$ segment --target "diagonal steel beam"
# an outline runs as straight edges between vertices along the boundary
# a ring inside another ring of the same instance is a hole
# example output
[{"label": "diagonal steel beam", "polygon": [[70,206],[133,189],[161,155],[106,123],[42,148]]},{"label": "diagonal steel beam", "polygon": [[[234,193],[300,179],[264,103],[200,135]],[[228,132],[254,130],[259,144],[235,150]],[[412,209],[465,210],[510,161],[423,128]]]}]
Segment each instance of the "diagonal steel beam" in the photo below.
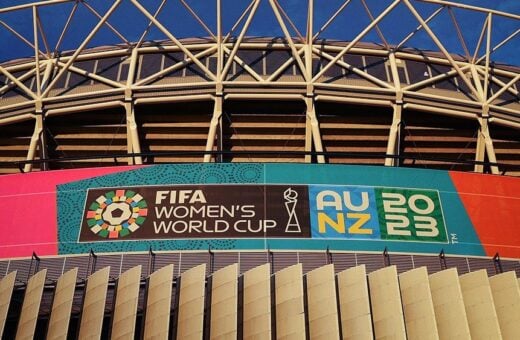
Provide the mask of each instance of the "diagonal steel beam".
[{"label": "diagonal steel beam", "polygon": [[[274,72],[268,77],[266,81],[270,82],[278,78],[281,74],[283,72],[293,63],[295,59],[292,56],[287,60]],[[297,51],[298,55],[300,55],[305,52],[305,47],[306,46],[302,47]]]},{"label": "diagonal steel beam", "polygon": [[417,11],[410,2],[409,0],[402,0],[407,7],[408,7],[410,11],[416,18],[430,37],[434,42],[449,62],[476,97],[477,99],[482,100],[481,95],[476,89],[468,78],[465,73],[463,73],[458,65],[437,37],[433,32],[428,25]]},{"label": "diagonal steel beam", "polygon": [[454,25],[457,32],[457,35],[460,42],[463,48],[465,54],[468,61],[470,60],[470,54],[465,41],[461,30],[457,20],[453,11],[451,7],[448,7],[448,12]]},{"label": "diagonal steel beam", "polygon": [[[398,50],[410,39],[424,27],[422,25],[418,25],[413,32],[411,32],[399,43],[395,49]],[[445,7],[446,6],[442,6],[432,13],[424,22],[428,23],[436,17]]]},{"label": "diagonal steel beam", "polygon": [[[153,25],[153,23],[154,22],[150,21],[149,22],[146,29],[143,32],[140,38],[134,48],[139,48],[142,44],[143,43],[146,36],[148,35],[149,31]],[[156,11],[153,16],[154,18],[158,18],[157,17],[162,10],[165,4],[166,4],[166,0],[162,0],[161,3]]]},{"label": "diagonal steel beam", "polygon": [[318,31],[318,32],[313,35],[313,41],[315,41],[323,31],[325,31],[329,26],[336,18],[348,5],[351,1],[352,0],[348,0],[344,2],[338,9],[327,21]]},{"label": "diagonal steel beam", "polygon": [[[234,59],[236,62],[254,78],[258,81],[261,82],[265,82],[265,80],[245,62],[237,55],[235,53]],[[222,46],[223,49],[225,53],[230,54],[231,52],[226,46]]]},{"label": "diagonal steel beam", "polygon": [[40,69],[39,64],[40,66],[39,53],[39,46],[38,27],[37,23],[38,19],[37,7],[33,5],[32,9],[33,29],[34,49],[35,61],[35,65],[37,65],[35,79],[36,77],[36,94],[40,99],[41,95],[41,78]]},{"label": "diagonal steel beam", "polygon": [[[379,29],[379,25],[376,24],[375,27],[376,31],[386,48],[387,49],[391,48],[390,47],[380,28]],[[372,23],[374,20],[374,18],[365,0],[361,0],[362,3],[368,16]]]},{"label": "diagonal steel beam", "polygon": [[[0,65],[0,73],[3,74],[17,86],[33,99],[36,100],[38,99],[38,96],[28,88],[18,79],[12,74],[5,69],[5,68]],[[37,68],[39,67],[34,67]]]},{"label": "diagonal steel beam", "polygon": [[[411,84],[403,88],[404,91],[411,91],[428,85],[437,83],[442,80],[451,78],[458,73],[457,72],[456,70],[452,70],[445,73],[440,74],[436,76],[426,79],[417,83]],[[469,70],[470,66],[469,64],[462,66],[461,70],[464,72]]]},{"label": "diagonal steel beam", "polygon": [[[29,41],[29,40],[24,37],[14,29],[3,21],[1,20],[0,19],[0,24],[19,39],[27,45],[32,49],[35,49],[35,45]],[[39,54],[44,57],[46,57],[45,53],[43,51],[39,50]]]},{"label": "diagonal steel beam", "polygon": [[[140,80],[133,85],[137,86],[142,86],[147,84],[155,80],[156,80],[165,75],[176,70],[181,69],[192,63],[194,61],[190,58],[180,61],[175,64],[168,67],[154,74],[153,74],[146,78]],[[213,54],[217,50],[217,46],[215,45],[194,55],[194,57],[198,58]]]},{"label": "diagonal steel beam", "polygon": [[[115,34],[128,46],[130,46],[131,45],[129,41],[115,28],[106,20],[105,25]],[[87,2],[83,1],[81,3],[93,14],[100,20],[102,19],[102,16],[90,5]]]},{"label": "diagonal steel beam", "polygon": [[[494,53],[494,52],[500,48],[505,44],[515,37],[516,35],[520,34],[520,28],[513,33],[507,37],[498,44],[491,49],[490,54]],[[476,61],[477,64],[481,62],[485,57],[485,55],[481,57]]]},{"label": "diagonal steel beam", "polygon": [[203,71],[213,80],[217,80],[216,79],[215,75],[197,58],[165,27],[151,14],[140,4],[138,0],[130,0],[134,5],[140,11],[151,21],[155,24],[157,28],[163,32],[173,43],[177,46]]},{"label": "diagonal steel beam", "polygon": [[71,23],[79,4],[80,3],[76,2],[73,7],[71,11],[63,28],[59,38],[54,49],[54,54],[57,55],[62,41]]},{"label": "diagonal steel beam", "polygon": [[297,51],[295,44],[290,35],[284,22],[278,9],[279,5],[277,0],[269,0],[274,13],[288,43],[291,50],[292,55],[296,61],[299,68],[304,77],[305,81],[310,81],[304,64]]},{"label": "diagonal steel beam", "polygon": [[[28,79],[32,77],[36,72],[36,68],[32,68],[27,72],[19,77],[18,80],[21,82],[23,82]],[[0,96],[16,86],[17,85],[13,82],[8,82],[10,83],[6,83],[4,86],[0,87]]]},{"label": "diagonal steel beam", "polygon": [[[512,87],[516,82],[520,80],[520,73],[513,78],[513,79],[503,86],[502,87],[500,90],[495,93],[489,98],[487,100],[487,104],[490,104],[495,100],[501,95]],[[518,91],[517,94],[518,96]]]},{"label": "diagonal steel beam", "polygon": [[[353,72],[362,77],[368,80],[381,87],[391,89],[395,89],[391,85],[386,82],[379,79],[353,66],[342,60],[339,60],[336,64],[341,67],[349,71]],[[322,56],[329,60],[333,60],[335,57],[322,50],[320,50],[316,47],[313,48],[314,53]]]},{"label": "diagonal steel beam", "polygon": [[316,74],[312,80],[313,82],[316,81],[327,71],[343,57],[347,53],[351,50],[354,45],[356,44],[371,30],[389,13],[403,0],[394,0],[394,2],[389,6],[373,21],[360,33],[345,47],[337,54],[333,61],[330,62]]},{"label": "diagonal steel beam", "polygon": [[226,63],[223,68],[221,75],[221,79],[225,79],[232,64],[235,56],[248,29],[253,18],[260,3],[260,0],[254,0],[254,4],[249,13],[249,15],[245,22],[243,27],[236,42],[235,43]]},{"label": "diagonal steel beam", "polygon": [[213,39],[214,40],[216,40],[216,36],[214,34],[211,30],[204,22],[196,13],[185,1],[186,0],[180,0],[180,1],[182,4],[199,23],[204,29]]},{"label": "diagonal steel beam", "polygon": [[116,0],[112,6],[109,9],[98,23],[79,46],[74,53],[67,62],[64,68],[61,69],[53,80],[49,84],[45,91],[43,92],[42,97],[46,97],[57,82],[59,80],[72,64],[90,41],[99,30],[105,22],[120,4],[122,0]]}]

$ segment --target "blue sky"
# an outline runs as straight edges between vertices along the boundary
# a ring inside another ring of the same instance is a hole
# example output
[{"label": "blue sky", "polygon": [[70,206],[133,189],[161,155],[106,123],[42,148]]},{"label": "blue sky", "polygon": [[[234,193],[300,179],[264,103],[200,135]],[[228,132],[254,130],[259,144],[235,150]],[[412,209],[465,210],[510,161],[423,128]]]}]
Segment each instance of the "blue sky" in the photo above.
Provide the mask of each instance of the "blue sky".
[{"label": "blue sky", "polygon": [[[371,21],[360,0],[354,0],[338,18],[320,37],[329,39],[351,40]],[[158,19],[179,38],[208,36],[207,32],[192,18],[178,0],[168,0]],[[108,21],[130,41],[137,41],[147,24],[147,20],[129,1],[125,0]],[[381,22],[380,27],[386,40],[391,44],[397,44],[412,30],[419,24],[403,4],[399,4],[389,16]],[[73,3],[43,7],[40,11],[41,22],[52,50],[55,46],[67,18],[73,7]],[[82,4],[75,13],[73,23],[67,33],[61,50],[74,50],[94,26],[97,18]],[[477,44],[486,16],[482,14],[454,8],[453,13],[458,21],[471,54]],[[267,0],[263,0],[248,32],[247,36],[283,36]],[[431,22],[431,28],[441,39],[450,52],[465,54],[448,11],[445,10]],[[0,51],[0,61],[32,55],[31,49],[0,25],[0,39],[1,45],[10,47]],[[32,11],[28,9],[16,13],[0,14],[0,19],[32,41],[33,29],[31,23]],[[307,16],[307,1],[297,0],[278,0],[282,7],[293,20],[296,27],[304,36]],[[185,0],[213,31],[216,32],[216,1],[200,0]],[[520,15],[520,0],[460,0],[455,2],[490,8]],[[315,0],[314,32],[318,30],[339,7],[344,0]],[[224,30],[228,31],[250,1],[222,0],[223,6]],[[493,25],[492,40],[494,45],[501,41],[509,34],[520,28],[520,20],[496,18]],[[520,53],[520,34],[492,56],[495,61],[520,65],[517,57]],[[91,42],[88,47],[121,43],[120,39],[107,28],[103,28]],[[425,32],[421,31],[407,43],[407,46],[430,50],[439,50]],[[393,0],[366,0],[372,15],[376,16],[390,4]],[[87,2],[99,12],[104,13],[113,1],[100,0],[91,0]],[[412,1],[425,18],[438,7],[430,4],[423,4]],[[147,36],[148,40],[166,39],[163,33],[154,27]],[[1,7],[34,2],[31,0],[4,0],[0,2]],[[381,39],[374,29],[362,41],[382,43]],[[159,6],[160,0],[141,1],[152,12]],[[40,37],[40,46],[44,42]],[[291,30],[293,37],[295,32]]]}]

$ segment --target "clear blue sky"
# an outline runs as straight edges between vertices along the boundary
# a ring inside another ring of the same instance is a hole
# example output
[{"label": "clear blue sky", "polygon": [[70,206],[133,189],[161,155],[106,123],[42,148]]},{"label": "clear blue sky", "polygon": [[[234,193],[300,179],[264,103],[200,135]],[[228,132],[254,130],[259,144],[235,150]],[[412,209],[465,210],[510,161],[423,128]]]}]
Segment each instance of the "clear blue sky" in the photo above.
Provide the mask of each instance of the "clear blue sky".
[{"label": "clear blue sky", "polygon": [[[345,40],[351,40],[370,22],[367,14],[360,0],[353,0],[338,19],[322,34],[322,38]],[[188,13],[178,0],[168,0],[159,18],[177,37],[202,37],[209,35]],[[129,1],[125,0],[109,20],[129,41],[137,41],[147,24],[147,20]],[[419,24],[402,3],[380,25],[385,37],[390,44],[396,44]],[[55,46],[62,29],[73,6],[73,2],[56,6],[43,7],[40,12],[42,23],[52,50]],[[96,23],[96,17],[82,4],[78,9],[61,50],[75,49]],[[463,10],[455,9],[453,13],[459,22],[468,48],[471,54],[477,43],[486,15]],[[267,0],[263,0],[248,32],[247,36],[283,36]],[[432,28],[451,52],[463,54],[463,49],[448,11],[444,10],[431,24]],[[0,54],[0,61],[33,54],[30,48],[0,25],[0,41],[2,48]],[[32,11],[28,9],[12,14],[0,14],[0,19],[31,40],[33,33],[31,21]],[[292,20],[304,36],[307,16],[307,1],[299,0],[278,0]],[[203,19],[214,33],[216,30],[216,1],[202,0],[186,0],[197,14]],[[455,2],[485,7],[520,15],[520,0],[459,0]],[[341,4],[344,0],[314,0],[315,16],[314,31],[318,30]],[[228,31],[250,1],[222,0],[223,6],[224,30]],[[520,34],[492,56],[494,60],[511,64],[519,65]],[[520,27],[520,21],[516,20],[497,18],[494,22],[492,41],[495,45]],[[105,27],[90,43],[89,47],[121,43],[120,39]],[[422,49],[438,50],[425,32],[420,32],[406,45]],[[393,0],[367,0],[370,10],[375,17]],[[102,14],[108,9],[112,1],[102,0],[88,0],[89,4]],[[427,4],[416,4],[424,18],[438,6]],[[0,0],[0,7],[33,2],[33,0]],[[163,33],[154,27],[148,36],[148,40],[166,39]],[[372,30],[362,41],[382,43],[376,31]],[[160,0],[143,0],[142,2],[152,12],[159,6]]]}]

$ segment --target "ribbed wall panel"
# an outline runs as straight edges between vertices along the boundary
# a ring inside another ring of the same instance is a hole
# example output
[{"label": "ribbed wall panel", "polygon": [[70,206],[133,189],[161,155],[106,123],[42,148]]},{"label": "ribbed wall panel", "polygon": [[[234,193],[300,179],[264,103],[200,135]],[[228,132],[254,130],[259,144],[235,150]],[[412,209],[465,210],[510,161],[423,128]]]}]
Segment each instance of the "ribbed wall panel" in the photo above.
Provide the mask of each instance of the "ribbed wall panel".
[{"label": "ribbed wall panel", "polygon": [[449,339],[470,340],[471,338],[465,310],[463,297],[456,267],[450,269],[441,271],[429,276],[429,280],[438,331],[441,339]]},{"label": "ribbed wall panel", "polygon": [[318,268],[311,271],[306,274],[306,282],[308,309],[307,307],[309,334],[311,339],[316,340],[320,339],[325,340],[339,340],[339,331],[337,301],[336,288],[334,269],[334,265],[330,264]]},{"label": "ribbed wall panel", "polygon": [[177,322],[178,326],[177,331],[177,339],[186,339],[201,340],[203,336],[204,318],[205,286],[206,264],[201,264],[186,271],[182,274],[180,282],[180,290]]},{"label": "ribbed wall panel", "polygon": [[407,335],[407,340],[426,340],[428,339],[435,340],[439,339],[431,293],[427,270],[424,266],[413,270],[399,274],[399,282]]},{"label": "ribbed wall panel", "polygon": [[304,300],[302,272],[302,264],[297,264],[278,271],[275,275],[275,294],[276,316],[276,331],[277,339],[304,339],[306,332],[305,321]]},{"label": "ribbed wall panel", "polygon": [[139,291],[141,275],[141,266],[137,266],[124,272],[118,279],[115,306],[113,317],[111,339],[134,339]]},{"label": "ribbed wall panel", "polygon": [[375,339],[384,339],[388,338],[397,339],[406,339],[405,327],[404,322],[399,285],[396,266],[390,266],[373,272],[368,275],[372,312],[374,328],[374,333]]},{"label": "ribbed wall panel", "polygon": [[217,271],[212,276],[211,310],[210,329],[210,339],[214,340],[233,339],[237,339],[237,314],[238,292],[238,264],[235,263]]},{"label": "ribbed wall panel", "polygon": [[360,265],[343,271],[337,274],[337,280],[339,299],[341,320],[342,336],[343,340],[373,339],[373,332],[369,294],[366,273],[365,265]]},{"label": "ribbed wall panel", "polygon": [[97,339],[101,337],[107,292],[110,269],[110,267],[105,267],[91,275],[88,279],[86,289],[80,323],[79,336],[80,339]]},{"label": "ribbed wall panel", "polygon": [[0,338],[2,337],[8,312],[17,273],[15,270],[3,278],[0,282]]},{"label": "ribbed wall panel", "polygon": [[520,290],[516,276],[513,271],[508,272],[493,276],[489,278],[494,303],[500,327],[502,338],[506,340],[512,340],[517,339],[520,334]]},{"label": "ribbed wall panel", "polygon": [[244,283],[243,288],[243,340],[264,339],[271,340],[271,293],[270,266],[268,263],[249,270],[243,274]]},{"label": "ribbed wall panel", "polygon": [[29,279],[24,298],[16,335],[16,340],[33,339],[34,335],[40,307],[40,304],[46,278],[47,269],[43,269],[34,275]]},{"label": "ribbed wall panel", "polygon": [[486,270],[478,270],[480,271],[472,272],[459,277],[461,287],[469,326],[472,339],[501,339],[501,334],[498,319],[495,309],[489,281]]},{"label": "ribbed wall panel", "polygon": [[172,288],[174,265],[171,264],[158,270],[151,274],[148,280],[148,291],[145,315],[144,330],[144,336],[146,339],[151,338],[163,339],[167,338],[169,330]]},{"label": "ribbed wall panel", "polygon": [[61,276],[57,281],[55,290],[53,303],[48,326],[47,337],[50,340],[67,339],[68,330],[71,314],[76,284],[78,270],[77,268],[73,268]]}]

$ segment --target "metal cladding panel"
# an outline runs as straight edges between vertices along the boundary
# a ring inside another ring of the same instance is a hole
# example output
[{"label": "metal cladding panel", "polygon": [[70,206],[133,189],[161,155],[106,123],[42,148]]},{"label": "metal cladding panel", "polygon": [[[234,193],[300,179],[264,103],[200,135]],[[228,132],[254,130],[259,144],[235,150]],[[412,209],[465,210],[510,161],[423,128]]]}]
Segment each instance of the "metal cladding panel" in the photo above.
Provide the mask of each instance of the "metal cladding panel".
[{"label": "metal cladding panel", "polygon": [[78,268],[73,268],[61,276],[57,281],[54,296],[47,333],[47,339],[67,339],[68,330],[69,326],[72,308],[75,290],[77,278]]},{"label": "metal cladding panel", "polygon": [[98,339],[101,337],[107,292],[110,269],[110,267],[106,267],[89,276],[87,283],[84,299],[83,308],[81,312],[81,319],[78,338],[83,339],[89,338]]},{"label": "metal cladding panel", "polygon": [[276,316],[276,333],[277,339],[304,339],[306,332],[305,319],[302,264],[297,264],[278,271],[275,275],[275,294]]},{"label": "metal cladding panel", "polygon": [[251,340],[260,338],[265,339],[271,339],[271,295],[270,264],[264,264],[249,270],[243,274],[244,285],[243,288],[243,338],[247,340]]},{"label": "metal cladding panel", "polygon": [[311,339],[335,340],[339,340],[339,333],[337,301],[335,277],[333,264],[329,264],[310,271],[306,275],[307,298],[308,304],[308,320],[309,334]]},{"label": "metal cladding panel", "polygon": [[470,340],[471,338],[464,302],[458,275],[456,268],[452,268],[429,275],[429,280],[432,297],[439,336],[442,339],[448,339],[453,338]]},{"label": "metal cladding panel", "polygon": [[461,287],[469,326],[472,339],[497,339],[501,338],[500,327],[494,303],[489,281],[486,270],[485,269],[462,275],[459,277]]},{"label": "metal cladding panel", "polygon": [[156,271],[149,276],[148,281],[148,291],[145,315],[144,332],[144,338],[167,338],[169,329],[170,319],[171,299],[174,264],[170,264]]},{"label": "metal cladding panel", "polygon": [[206,264],[201,264],[186,271],[181,275],[180,282],[180,288],[177,321],[178,319],[177,339],[202,339],[204,327],[204,315],[205,293]]},{"label": "metal cladding panel", "polygon": [[210,339],[237,339],[237,321],[238,317],[237,313],[238,293],[238,264],[235,263],[219,270],[212,275],[211,286],[211,308],[210,331]]},{"label": "metal cladding panel", "polygon": [[117,288],[115,306],[113,317],[112,326],[111,339],[134,339],[139,292],[141,273],[141,266],[136,266],[120,275],[117,284]]},{"label": "metal cladding panel", "polygon": [[489,280],[493,297],[495,308],[500,326],[502,338],[506,340],[512,340],[517,338],[520,333],[520,290],[515,272],[510,271],[490,277]]},{"label": "metal cladding panel", "polygon": [[370,302],[365,265],[361,265],[344,270],[337,274],[337,279],[340,309],[342,334],[343,340],[366,339],[373,339],[373,332],[372,323]]},{"label": "metal cladding panel", "polygon": [[406,327],[407,338],[411,340],[416,339],[428,339],[437,340],[439,339],[431,293],[426,266],[415,269],[399,274],[399,283]]},{"label": "metal cladding panel", "polygon": [[17,340],[28,339],[33,339],[35,332],[42,295],[46,278],[47,269],[44,269],[35,274],[29,279],[26,290],[17,329],[16,338]]},{"label": "metal cladding panel", "polygon": [[3,331],[6,321],[10,303],[13,290],[17,273],[16,271],[13,271],[0,280],[0,338],[2,337]]},{"label": "metal cladding panel", "polygon": [[383,339],[387,337],[395,339],[406,339],[405,327],[397,274],[397,270],[395,266],[390,266],[373,272],[368,275],[372,312],[374,327],[374,333],[375,339]]}]

